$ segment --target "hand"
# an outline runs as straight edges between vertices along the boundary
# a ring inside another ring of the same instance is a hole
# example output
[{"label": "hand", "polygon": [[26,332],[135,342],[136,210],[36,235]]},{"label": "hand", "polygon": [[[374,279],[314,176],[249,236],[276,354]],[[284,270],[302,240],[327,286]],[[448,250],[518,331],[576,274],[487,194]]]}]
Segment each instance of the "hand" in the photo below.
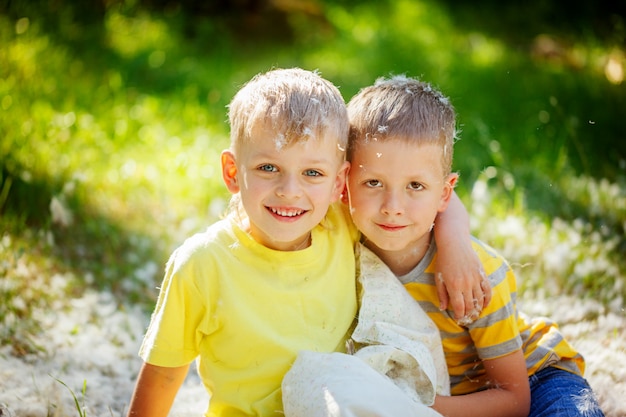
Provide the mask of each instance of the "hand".
[{"label": "hand", "polygon": [[454,249],[449,247],[442,250],[438,250],[436,262],[436,285],[440,302],[440,309],[445,310],[450,305],[459,324],[466,325],[476,320],[484,307],[488,305],[491,299],[491,286],[485,274],[483,266],[470,244],[465,246],[458,240]]},{"label": "hand", "polygon": [[438,214],[435,229],[435,238],[437,246],[436,273],[436,283],[440,304],[440,309],[445,310],[451,305],[456,320],[462,325],[466,325],[477,319],[484,307],[488,305],[491,299],[491,286],[485,274],[483,266],[473,248],[469,228],[469,216],[458,196],[453,192],[448,206],[445,211]]}]

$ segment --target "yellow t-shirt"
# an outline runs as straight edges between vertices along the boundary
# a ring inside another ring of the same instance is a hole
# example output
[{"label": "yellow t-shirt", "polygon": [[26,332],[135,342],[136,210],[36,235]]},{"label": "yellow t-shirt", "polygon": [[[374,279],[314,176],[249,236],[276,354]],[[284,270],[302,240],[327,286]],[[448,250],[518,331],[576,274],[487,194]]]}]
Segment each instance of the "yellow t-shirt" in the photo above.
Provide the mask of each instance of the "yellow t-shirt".
[{"label": "yellow t-shirt", "polygon": [[582,375],[585,366],[583,357],[565,340],[554,322],[543,317],[531,319],[518,310],[516,305],[517,285],[515,274],[505,260],[492,248],[474,238],[473,247],[482,263],[492,288],[492,299],[476,321],[466,327],[457,324],[452,311],[440,311],[438,307],[439,303],[434,278],[434,263],[436,259],[436,247],[433,239],[426,255],[413,271],[399,278],[409,292],[420,304],[437,326],[440,332],[451,384],[451,393],[455,395],[469,393],[485,387],[485,371],[481,360],[498,358],[509,354],[521,348],[524,353],[529,376],[548,366],[552,366]]},{"label": "yellow t-shirt", "polygon": [[338,204],[331,206],[323,223],[312,231],[312,246],[300,251],[284,252],[273,250],[259,244],[229,219],[218,222],[203,233],[193,236],[175,251],[168,262],[158,301],[140,351],[140,356],[150,364],[168,367],[182,366],[198,358],[198,371],[211,397],[206,416],[282,416],[281,381],[301,349],[322,352],[345,351],[345,342],[357,311],[354,251],[356,234],[346,211]]}]

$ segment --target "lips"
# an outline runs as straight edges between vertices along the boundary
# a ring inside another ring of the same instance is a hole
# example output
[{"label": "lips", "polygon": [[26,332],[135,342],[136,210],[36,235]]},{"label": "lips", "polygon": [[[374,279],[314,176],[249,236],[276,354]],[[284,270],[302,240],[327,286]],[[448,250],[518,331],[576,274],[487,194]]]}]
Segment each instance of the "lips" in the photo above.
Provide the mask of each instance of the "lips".
[{"label": "lips", "polygon": [[398,231],[403,229],[407,226],[400,225],[388,224],[377,224],[380,228],[386,231]]}]

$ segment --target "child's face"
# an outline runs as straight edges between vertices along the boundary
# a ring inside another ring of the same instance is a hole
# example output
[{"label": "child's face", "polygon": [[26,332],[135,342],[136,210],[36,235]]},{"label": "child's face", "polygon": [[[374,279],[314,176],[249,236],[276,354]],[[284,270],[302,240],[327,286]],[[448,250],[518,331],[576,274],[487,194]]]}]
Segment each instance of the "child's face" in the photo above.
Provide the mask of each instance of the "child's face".
[{"label": "child's face", "polygon": [[249,218],[249,231],[254,239],[269,248],[286,251],[302,249],[307,246],[310,231],[323,220],[331,203],[337,201],[344,187],[346,172],[349,165],[338,151],[338,141],[334,138],[328,137],[300,142],[286,146],[277,138],[275,133],[262,129],[255,129],[253,143],[242,146],[237,157],[228,151],[223,152],[222,160],[224,178],[230,191],[241,193],[242,203]]},{"label": "child's face", "polygon": [[442,149],[439,145],[428,144],[418,145],[395,139],[388,139],[384,141],[371,140],[367,143],[360,143],[353,153],[348,181],[349,199],[352,217],[357,227],[366,238],[366,245],[380,256],[386,252],[394,252],[396,256],[405,255],[408,261],[421,259],[430,240],[430,232],[437,213],[444,210],[451,194],[454,181],[444,175],[442,164]]}]

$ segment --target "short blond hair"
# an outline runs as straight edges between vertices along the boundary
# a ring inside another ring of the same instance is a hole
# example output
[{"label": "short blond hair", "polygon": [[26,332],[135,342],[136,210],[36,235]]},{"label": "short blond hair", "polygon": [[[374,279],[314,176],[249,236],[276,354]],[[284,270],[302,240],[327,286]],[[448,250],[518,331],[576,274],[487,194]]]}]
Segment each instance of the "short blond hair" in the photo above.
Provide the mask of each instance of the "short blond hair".
[{"label": "short blond hair", "polygon": [[275,69],[255,76],[239,90],[229,105],[231,149],[236,153],[239,147],[248,144],[253,138],[254,127],[263,126],[275,132],[282,145],[308,140],[312,138],[335,137],[338,142],[338,148],[344,156],[348,138],[348,120],[345,102],[338,89],[329,81],[321,77],[318,73],[297,68]]},{"label": "short blond hair", "polygon": [[369,140],[401,139],[411,143],[434,143],[442,146],[443,150],[442,166],[446,175],[450,173],[452,168],[453,146],[456,139],[456,116],[454,108],[447,97],[427,83],[401,75],[388,78],[379,78],[374,85],[363,88],[347,105],[350,122],[348,157],[349,161],[356,146]]}]

